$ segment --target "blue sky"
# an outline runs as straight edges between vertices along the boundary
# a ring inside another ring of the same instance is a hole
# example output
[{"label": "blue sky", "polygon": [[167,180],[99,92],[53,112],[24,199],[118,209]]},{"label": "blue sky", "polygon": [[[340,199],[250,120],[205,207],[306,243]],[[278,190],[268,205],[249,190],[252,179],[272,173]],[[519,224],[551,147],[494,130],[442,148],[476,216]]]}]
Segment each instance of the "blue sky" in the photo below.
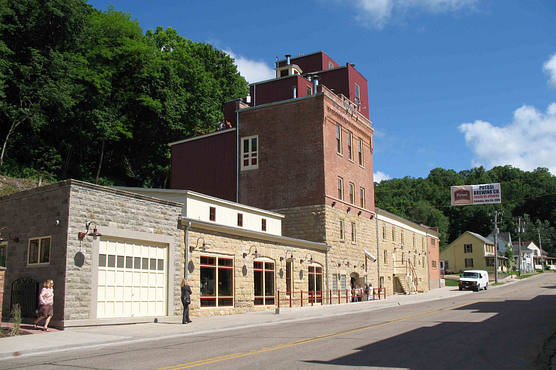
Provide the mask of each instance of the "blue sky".
[{"label": "blue sky", "polygon": [[508,164],[528,171],[545,166],[556,176],[556,0],[504,1],[484,0],[317,0],[272,2],[262,1],[213,1],[167,0],[163,2],[139,0],[88,0],[95,9],[106,10],[109,4],[138,20],[144,31],[160,26],[174,28],[182,36],[197,42],[206,42],[232,54],[241,73],[250,82],[273,78],[274,58],[323,51],[341,64],[351,62],[368,79],[370,94],[370,116],[375,132],[374,170],[376,182],[386,178],[427,177],[431,169],[438,167],[460,171],[482,165],[486,168]]}]

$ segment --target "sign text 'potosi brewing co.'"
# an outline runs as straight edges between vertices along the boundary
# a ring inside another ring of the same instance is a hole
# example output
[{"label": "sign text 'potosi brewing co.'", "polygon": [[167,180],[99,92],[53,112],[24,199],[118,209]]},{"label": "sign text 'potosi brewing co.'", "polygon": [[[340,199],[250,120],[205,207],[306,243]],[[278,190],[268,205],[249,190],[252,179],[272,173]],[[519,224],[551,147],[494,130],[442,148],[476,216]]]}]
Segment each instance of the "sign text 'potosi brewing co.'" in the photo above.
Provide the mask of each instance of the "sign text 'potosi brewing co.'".
[{"label": "sign text 'potosi brewing co.'", "polygon": [[501,191],[499,182],[492,184],[473,185],[457,186],[451,186],[451,202],[452,206],[462,205],[485,204],[501,203]]}]

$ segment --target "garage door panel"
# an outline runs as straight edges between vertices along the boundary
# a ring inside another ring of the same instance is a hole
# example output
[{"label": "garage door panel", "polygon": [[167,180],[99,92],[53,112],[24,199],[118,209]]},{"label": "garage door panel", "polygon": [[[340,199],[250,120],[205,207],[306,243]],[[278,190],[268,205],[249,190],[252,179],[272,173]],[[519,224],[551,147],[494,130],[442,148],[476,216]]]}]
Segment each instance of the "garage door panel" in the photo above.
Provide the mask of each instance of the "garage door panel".
[{"label": "garage door panel", "polygon": [[102,240],[99,244],[99,254],[105,254],[106,258],[99,258],[99,262],[106,261],[105,263],[99,263],[98,274],[97,317],[125,317],[145,315],[166,315],[167,299],[167,261],[168,247],[129,240],[117,240]]}]

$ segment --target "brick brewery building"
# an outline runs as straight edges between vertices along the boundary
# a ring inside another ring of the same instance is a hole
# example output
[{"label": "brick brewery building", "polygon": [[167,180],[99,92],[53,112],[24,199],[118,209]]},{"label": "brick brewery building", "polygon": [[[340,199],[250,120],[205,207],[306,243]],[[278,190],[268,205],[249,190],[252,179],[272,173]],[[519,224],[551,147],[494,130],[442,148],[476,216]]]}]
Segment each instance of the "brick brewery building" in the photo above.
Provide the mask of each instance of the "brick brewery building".
[{"label": "brick brewery building", "polygon": [[[217,132],[170,144],[172,156],[171,188],[187,189],[246,205],[276,212],[285,216],[281,223],[283,236],[323,243],[330,247],[324,274],[322,289],[335,290],[366,283],[386,288],[388,294],[398,291],[416,290],[423,291],[439,286],[438,259],[438,234],[436,230],[375,209],[373,173],[373,130],[369,115],[367,80],[349,63],[341,66],[323,52],[286,58],[276,62],[276,78],[252,84],[248,98],[225,103],[225,121]],[[285,275],[293,277],[301,266],[289,263]],[[307,290],[307,286],[296,286],[294,290]]]},{"label": "brick brewery building", "polygon": [[325,302],[331,292],[335,304],[340,293],[347,302],[352,286],[370,283],[374,288],[383,287],[386,293],[424,291],[440,285],[438,230],[413,223],[393,214],[375,208],[373,174],[373,130],[369,116],[367,80],[350,64],[340,66],[323,52],[283,60],[276,63],[276,79],[251,84],[249,98],[228,102],[225,106],[225,120],[216,132],[170,144],[172,155],[171,189],[107,188],[72,180],[0,197],[0,286],[11,293],[0,297],[1,315],[6,317],[15,303],[20,303],[25,317],[31,317],[36,305],[38,284],[48,278],[55,280],[55,315],[51,325],[61,327],[95,324],[150,321],[153,317],[181,315],[180,284],[182,277],[188,277],[193,290],[192,311],[193,316],[229,314],[274,308],[287,292],[305,292],[305,305],[308,301],[307,291],[322,291],[311,303]]}]

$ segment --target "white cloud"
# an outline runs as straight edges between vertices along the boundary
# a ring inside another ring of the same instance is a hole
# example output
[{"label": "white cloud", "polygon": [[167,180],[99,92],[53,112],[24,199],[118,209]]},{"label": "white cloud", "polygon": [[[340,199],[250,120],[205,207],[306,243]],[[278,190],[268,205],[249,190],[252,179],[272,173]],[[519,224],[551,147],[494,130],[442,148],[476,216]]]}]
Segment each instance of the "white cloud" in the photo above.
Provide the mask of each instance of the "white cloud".
[{"label": "white cloud", "polygon": [[556,87],[556,54],[554,54],[550,59],[543,64],[543,69],[545,73],[549,76],[549,82],[548,80],[549,85]]},{"label": "white cloud", "polygon": [[382,181],[391,179],[390,175],[384,173],[384,172],[379,171],[375,173],[373,173],[374,182],[380,183]]},{"label": "white cloud", "polygon": [[473,165],[483,164],[487,169],[496,166],[510,165],[528,171],[532,170],[538,167],[547,167],[552,174],[556,174],[556,103],[551,103],[544,114],[535,108],[525,105],[515,111],[513,121],[505,127],[497,127],[488,122],[479,120],[472,123],[465,123],[459,126],[459,130],[465,135],[466,145],[474,152]]},{"label": "white cloud", "polygon": [[436,13],[452,12],[464,9],[472,9],[474,5],[481,0],[343,0],[348,3],[351,3],[358,13],[356,19],[366,25],[375,28],[383,28],[393,17],[401,17],[411,11],[422,11]]},{"label": "white cloud", "polygon": [[237,55],[230,50],[224,50],[224,52],[230,55],[230,57],[234,58],[236,66],[237,66],[240,73],[249,83],[252,83],[264,80],[271,79],[275,77],[275,72],[273,68],[267,65],[264,61],[260,60],[251,60],[244,57],[240,55]]}]

